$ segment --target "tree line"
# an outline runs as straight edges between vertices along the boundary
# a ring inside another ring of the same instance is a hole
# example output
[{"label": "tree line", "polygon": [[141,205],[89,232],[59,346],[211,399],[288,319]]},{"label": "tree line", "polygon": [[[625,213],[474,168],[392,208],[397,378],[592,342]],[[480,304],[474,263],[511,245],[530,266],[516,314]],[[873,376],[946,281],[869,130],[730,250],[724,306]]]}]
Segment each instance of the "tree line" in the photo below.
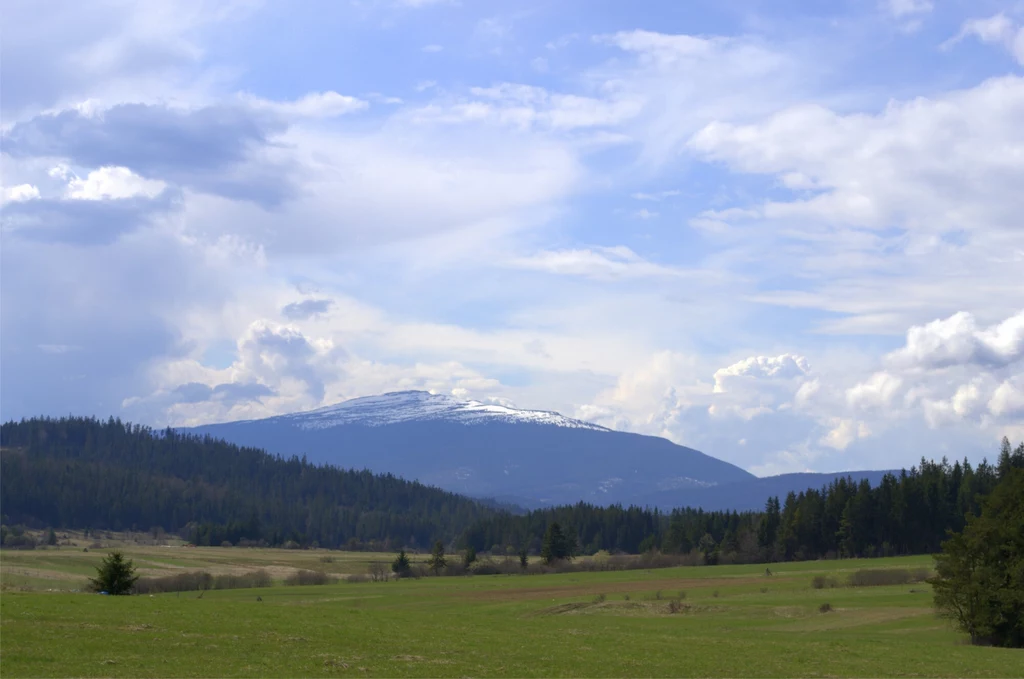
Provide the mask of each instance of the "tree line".
[{"label": "tree line", "polygon": [[535,553],[540,549],[544,532],[556,522],[572,537],[576,551],[589,555],[600,550],[635,553],[657,549],[666,554],[695,553],[707,563],[767,562],[840,557],[871,557],[938,552],[949,531],[960,532],[970,516],[978,514],[983,500],[1013,468],[1024,468],[1024,442],[1014,449],[1004,437],[996,465],[984,461],[974,467],[967,460],[954,462],[921,460],[920,464],[898,474],[887,474],[877,486],[843,477],[820,489],[788,494],[782,501],[770,497],[763,512],[704,511],[688,508],[665,513],[640,507],[602,507],[584,503],[529,512],[520,516],[501,512],[485,518],[465,531],[464,542],[478,550],[491,549],[502,545],[525,546]]},{"label": "tree line", "polygon": [[[689,554],[706,563],[764,562],[850,556],[877,556],[937,552],[950,529],[959,532],[1009,469],[1024,468],[1024,442],[1015,448],[1004,438],[996,464],[923,460],[910,470],[888,475],[875,487],[845,477],[821,488],[769,499],[763,512],[706,511],[688,508],[666,512],[642,507],[596,506],[584,503],[520,513],[391,476],[311,464],[303,458],[277,456],[213,439],[110,420],[71,418],[36,418],[0,425],[0,512],[4,523],[45,527],[174,532],[197,545],[242,544],[384,550],[428,550],[439,540],[450,547],[502,554],[541,553],[553,523],[565,536],[559,547],[568,557],[599,552]],[[4,538],[17,539],[13,528]]]}]

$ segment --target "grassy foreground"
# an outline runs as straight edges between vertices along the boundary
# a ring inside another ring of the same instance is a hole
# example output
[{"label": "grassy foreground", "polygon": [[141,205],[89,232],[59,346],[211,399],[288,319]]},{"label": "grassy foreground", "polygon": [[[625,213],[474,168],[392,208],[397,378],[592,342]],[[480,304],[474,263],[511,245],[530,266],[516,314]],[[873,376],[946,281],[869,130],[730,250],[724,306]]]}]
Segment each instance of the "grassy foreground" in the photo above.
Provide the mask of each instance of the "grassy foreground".
[{"label": "grassy foreground", "polygon": [[[813,589],[812,576],[833,575],[844,583],[849,572],[861,568],[929,566],[928,556],[901,559],[778,564],[768,578],[762,566],[728,566],[560,575],[445,577],[383,583],[345,582],[328,586],[211,591],[151,596],[114,597],[58,592],[6,591],[0,598],[0,672],[4,677],[51,676],[721,676],[748,677],[803,676],[1020,676],[1023,665],[1020,651],[973,647],[933,613],[928,585]],[[835,610],[819,612],[826,601]]]}]

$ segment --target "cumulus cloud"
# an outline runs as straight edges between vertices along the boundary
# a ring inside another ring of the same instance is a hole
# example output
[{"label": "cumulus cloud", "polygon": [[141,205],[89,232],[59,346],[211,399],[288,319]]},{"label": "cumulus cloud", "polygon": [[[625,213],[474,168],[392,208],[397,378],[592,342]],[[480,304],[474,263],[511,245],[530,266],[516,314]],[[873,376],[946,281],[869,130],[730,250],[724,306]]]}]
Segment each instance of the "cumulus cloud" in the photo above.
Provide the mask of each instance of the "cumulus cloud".
[{"label": "cumulus cloud", "polygon": [[993,367],[1004,366],[1024,358],[1024,310],[999,323],[983,329],[979,327],[973,315],[968,312],[959,312],[945,319],[938,319],[925,325],[913,327],[907,332],[906,346],[888,356],[893,365],[930,369],[969,364],[976,364]]},{"label": "cumulus cloud", "polygon": [[18,202],[36,199],[40,198],[40,193],[37,187],[30,184],[21,184],[16,186],[4,187],[0,193],[0,203]]},{"label": "cumulus cloud", "polygon": [[[107,109],[100,115],[87,115],[76,109],[41,115],[14,124],[2,137],[5,152],[15,157],[50,157],[64,159],[77,166],[126,168],[151,180],[167,181],[181,186],[270,205],[278,203],[293,193],[292,178],[287,169],[274,162],[270,138],[286,130],[285,122],[240,106],[211,106],[194,109],[177,109],[162,105],[122,104]],[[247,162],[255,159],[263,161],[257,164]]]},{"label": "cumulus cloud", "polygon": [[108,166],[91,171],[84,179],[73,177],[67,187],[67,196],[72,199],[87,200],[122,199],[137,197],[153,198],[159,195],[166,187],[166,183],[158,180],[149,180],[139,176],[126,167]]}]

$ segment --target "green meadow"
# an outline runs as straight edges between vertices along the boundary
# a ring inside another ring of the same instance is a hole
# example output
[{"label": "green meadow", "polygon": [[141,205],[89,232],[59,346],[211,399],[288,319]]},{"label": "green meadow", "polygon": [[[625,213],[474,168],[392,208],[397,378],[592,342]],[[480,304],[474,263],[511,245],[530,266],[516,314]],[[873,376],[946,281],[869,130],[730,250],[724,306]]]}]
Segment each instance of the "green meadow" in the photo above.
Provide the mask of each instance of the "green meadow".
[{"label": "green meadow", "polygon": [[[928,557],[775,564],[767,577],[762,566],[723,566],[538,575],[438,577],[384,582],[341,581],[334,585],[172,593],[152,596],[109,597],[47,588],[31,590],[26,581],[78,586],[104,553],[60,551],[3,553],[4,592],[0,598],[0,672],[4,677],[53,676],[426,676],[730,676],[734,677],[863,676],[1009,677],[1024,674],[1024,658],[1019,651],[970,646],[947,622],[934,616],[929,585],[845,587],[849,573],[862,568],[917,568],[931,565]],[[339,572],[360,572],[375,555],[314,552],[230,549],[191,550],[153,547],[127,550],[141,567],[156,572],[207,566],[222,569],[318,567]],[[814,589],[811,580],[818,574],[834,578],[841,586]]]}]

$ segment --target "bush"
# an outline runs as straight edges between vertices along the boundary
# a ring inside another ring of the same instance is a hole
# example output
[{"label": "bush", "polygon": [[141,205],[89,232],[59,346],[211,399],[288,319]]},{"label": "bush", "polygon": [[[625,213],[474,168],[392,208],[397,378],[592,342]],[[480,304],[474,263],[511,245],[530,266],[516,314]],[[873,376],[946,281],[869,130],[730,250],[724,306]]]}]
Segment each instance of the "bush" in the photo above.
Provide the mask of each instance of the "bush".
[{"label": "bush", "polygon": [[135,584],[133,591],[138,594],[152,594],[166,592],[197,591],[203,591],[211,589],[241,589],[270,587],[272,583],[270,574],[265,569],[238,575],[229,574],[214,576],[206,571],[194,571],[159,577],[150,577],[140,578]]},{"label": "bush", "polygon": [[334,563],[335,559],[333,555],[327,554],[328,555],[323,555],[319,557],[320,562],[325,563]]},{"label": "bush", "polygon": [[670,614],[676,614],[682,611],[683,606],[679,600],[673,600],[668,603],[667,609]]},{"label": "bush", "polygon": [[926,581],[930,574],[930,570],[924,568],[912,569],[883,569],[859,570],[849,575],[849,585],[854,587],[902,585]]},{"label": "bush", "polygon": [[816,589],[833,588],[838,587],[838,582],[834,577],[818,575],[812,579],[812,588]]},{"label": "bush", "polygon": [[599,594],[594,598],[593,603],[597,604],[604,603],[606,600],[606,596],[604,593],[600,593],[602,594]]},{"label": "bush", "polygon": [[826,613],[830,612],[834,610],[830,603],[826,602],[819,606],[819,613]]},{"label": "bush", "polygon": [[284,584],[288,586],[304,586],[333,584],[337,582],[337,577],[321,571],[305,570],[299,570],[285,578]]}]

